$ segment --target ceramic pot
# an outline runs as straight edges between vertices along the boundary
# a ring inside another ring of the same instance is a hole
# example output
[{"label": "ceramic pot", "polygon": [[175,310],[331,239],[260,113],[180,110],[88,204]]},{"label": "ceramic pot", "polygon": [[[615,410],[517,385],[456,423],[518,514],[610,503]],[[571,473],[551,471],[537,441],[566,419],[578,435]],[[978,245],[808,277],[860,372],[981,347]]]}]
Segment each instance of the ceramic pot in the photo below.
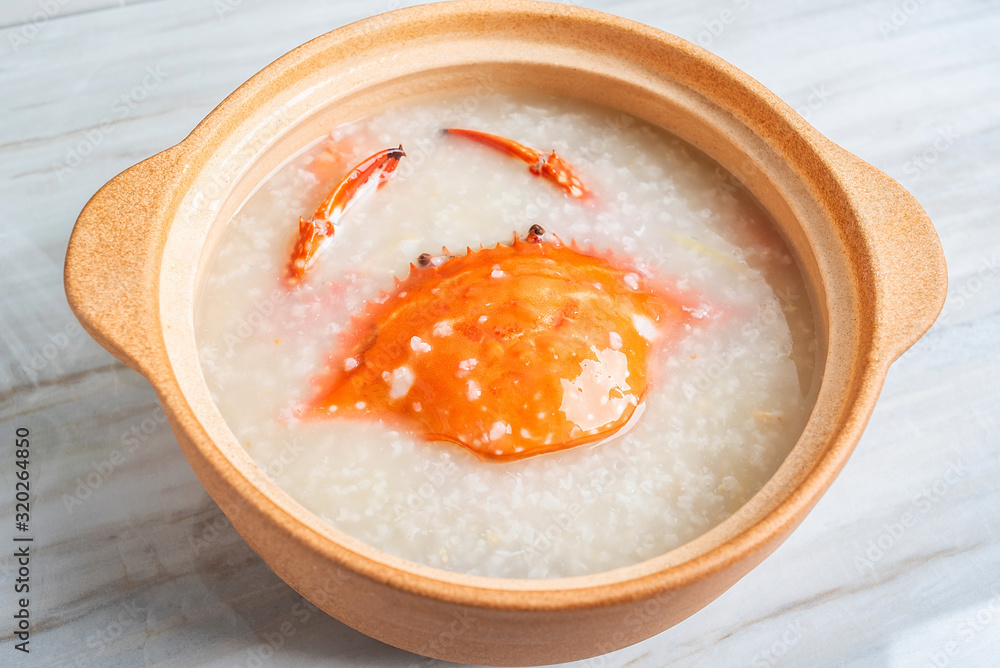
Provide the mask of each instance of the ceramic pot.
[{"label": "ceramic pot", "polygon": [[[98,192],[79,216],[68,249],[65,280],[69,302],[87,331],[111,353],[150,379],[190,466],[242,536],[281,578],[324,611],[365,634],[413,652],[451,661],[503,665],[554,663],[600,655],[655,635],[707,605],[774,550],[802,520],[833,480],[861,436],[891,362],[923,335],[939,313],[947,290],[943,253],[931,222],[914,198],[892,179],[823,137],[769,90],[724,61],[677,37],[610,15],[562,5],[527,2],[477,0],[420,6],[370,18],[319,37],[277,60],[227,98],[183,142],[121,173]],[[545,91],[603,104],[664,128],[698,147],[738,176],[768,209],[800,262],[815,305],[822,377],[817,402],[801,437],[772,479],[738,512],[700,538],[646,562],[590,576],[545,580],[509,580],[451,573],[406,561],[363,544],[317,518],[269,480],[236,440],[211,399],[199,363],[192,323],[198,284],[224,227],[249,192],[281,162],[330,128],[410,97],[439,94],[475,94],[483,86]]]}]

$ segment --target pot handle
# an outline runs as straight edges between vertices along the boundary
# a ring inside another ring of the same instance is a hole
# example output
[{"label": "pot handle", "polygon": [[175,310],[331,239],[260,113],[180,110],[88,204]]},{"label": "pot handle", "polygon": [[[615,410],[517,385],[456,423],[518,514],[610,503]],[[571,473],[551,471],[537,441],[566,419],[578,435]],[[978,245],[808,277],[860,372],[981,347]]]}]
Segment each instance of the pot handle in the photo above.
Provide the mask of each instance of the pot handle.
[{"label": "pot handle", "polygon": [[838,161],[843,167],[838,170],[847,184],[852,206],[855,210],[865,245],[869,248],[871,276],[859,279],[871,281],[875,289],[876,304],[875,341],[876,350],[887,354],[886,364],[891,363],[916,342],[932,325],[941,311],[947,294],[947,270],[940,240],[930,219],[918,201],[901,184],[870,164],[840,148],[846,158]]},{"label": "pot handle", "polygon": [[159,270],[166,235],[171,221],[170,198],[181,175],[177,167],[178,150],[168,149],[126,170],[106,183],[89,201],[78,218],[69,241],[64,274],[64,284],[69,305],[84,328],[94,339],[125,364],[147,376],[152,362],[162,357],[163,346],[158,307]]}]

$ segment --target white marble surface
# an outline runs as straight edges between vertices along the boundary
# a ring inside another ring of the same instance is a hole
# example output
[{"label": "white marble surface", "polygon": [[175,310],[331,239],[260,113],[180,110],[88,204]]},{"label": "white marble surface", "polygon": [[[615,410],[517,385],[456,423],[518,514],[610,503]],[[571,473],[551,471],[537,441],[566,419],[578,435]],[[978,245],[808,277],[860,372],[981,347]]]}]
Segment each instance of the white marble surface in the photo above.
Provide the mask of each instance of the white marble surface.
[{"label": "white marble surface", "polygon": [[[294,615],[299,597],[272,574],[234,532],[190,472],[145,380],[119,363],[76,328],[62,292],[61,269],[70,228],[89,195],[120,170],[181,140],[221,98],[277,56],[314,36],[400,3],[314,0],[160,0],[5,0],[0,9],[0,495],[0,666],[425,666],[430,662],[369,639],[327,617]],[[1000,4],[982,1],[592,0],[578,3],[620,14],[696,40],[754,76],[804,113],[819,130],[904,183],[930,212],[944,244],[951,282],[945,314],[921,342],[894,365],[865,436],[842,474],[803,525],[772,557],[706,609],[658,637],[579,666],[1000,666],[1000,84]],[[14,581],[13,434],[20,425],[32,430],[31,654],[13,650]]]}]

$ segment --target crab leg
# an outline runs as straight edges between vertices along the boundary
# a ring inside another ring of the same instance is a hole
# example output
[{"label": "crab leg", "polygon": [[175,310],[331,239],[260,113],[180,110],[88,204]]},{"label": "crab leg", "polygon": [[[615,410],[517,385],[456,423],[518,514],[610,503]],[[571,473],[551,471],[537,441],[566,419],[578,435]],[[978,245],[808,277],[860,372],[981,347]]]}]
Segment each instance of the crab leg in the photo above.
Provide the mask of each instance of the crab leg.
[{"label": "crab leg", "polygon": [[396,168],[400,159],[406,155],[401,146],[381,151],[367,158],[352,169],[328,195],[308,220],[299,217],[299,233],[294,245],[287,269],[285,280],[290,287],[298,285],[304,278],[306,272],[315,262],[321,249],[334,235],[335,227],[351,205],[367,193],[385,184]]},{"label": "crab leg", "polygon": [[544,177],[554,182],[574,198],[584,198],[588,191],[571,166],[553,151],[547,155],[542,152],[504,137],[474,130],[455,128],[448,128],[442,131],[447,134],[462,136],[503,151],[522,160],[528,164],[531,172]]}]

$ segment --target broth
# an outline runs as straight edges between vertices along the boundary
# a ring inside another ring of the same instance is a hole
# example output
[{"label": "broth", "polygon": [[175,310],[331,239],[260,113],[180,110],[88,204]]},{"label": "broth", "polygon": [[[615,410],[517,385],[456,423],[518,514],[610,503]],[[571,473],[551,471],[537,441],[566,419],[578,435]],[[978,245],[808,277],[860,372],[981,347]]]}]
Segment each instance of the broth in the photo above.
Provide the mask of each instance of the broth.
[{"label": "broth", "polygon": [[[772,476],[800,435],[815,399],[815,333],[811,306],[801,272],[764,211],[737,180],[698,150],[657,128],[608,109],[561,98],[511,93],[494,95],[470,106],[459,97],[405,104],[337,128],[294,157],[263,182],[228,224],[206,275],[196,315],[196,335],[204,374],[213,398],[236,437],[270,476],[298,502],[346,533],[387,552],[433,567],[495,577],[546,578],[584,575],[638,563],[694,539],[736,511]],[[610,251],[710,304],[713,314],[690,328],[656,359],[656,375],[640,417],[610,440],[511,462],[486,461],[454,443],[426,442],[395,425],[340,419],[302,420],[300,412],[355,314],[406,275],[419,254],[507,243],[534,224],[594,252]],[[354,205],[304,283],[291,290],[282,281],[300,215],[307,217],[348,169],[373,152],[401,143],[408,153],[390,182]],[[453,126],[482,129],[567,158],[595,195],[583,204],[529,172],[518,160],[439,132]]]}]

